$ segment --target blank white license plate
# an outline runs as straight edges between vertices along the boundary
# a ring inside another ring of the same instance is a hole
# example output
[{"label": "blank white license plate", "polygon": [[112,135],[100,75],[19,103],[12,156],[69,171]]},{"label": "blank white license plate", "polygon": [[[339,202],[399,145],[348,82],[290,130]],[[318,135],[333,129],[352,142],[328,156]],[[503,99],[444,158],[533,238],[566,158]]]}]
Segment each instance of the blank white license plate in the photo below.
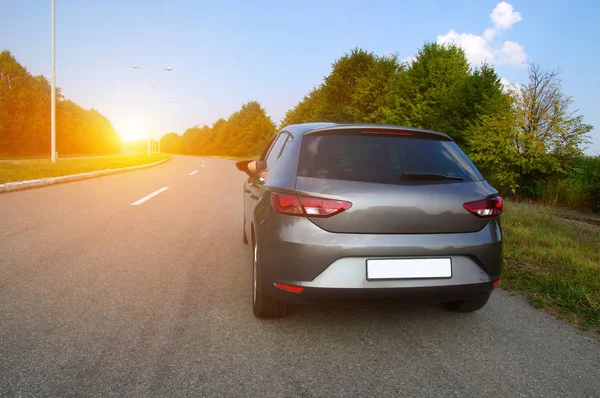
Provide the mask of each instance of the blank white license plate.
[{"label": "blank white license plate", "polygon": [[367,280],[388,279],[408,279],[431,278],[450,278],[452,274],[450,258],[439,258],[437,259],[387,259],[367,260],[366,269],[367,267]]}]

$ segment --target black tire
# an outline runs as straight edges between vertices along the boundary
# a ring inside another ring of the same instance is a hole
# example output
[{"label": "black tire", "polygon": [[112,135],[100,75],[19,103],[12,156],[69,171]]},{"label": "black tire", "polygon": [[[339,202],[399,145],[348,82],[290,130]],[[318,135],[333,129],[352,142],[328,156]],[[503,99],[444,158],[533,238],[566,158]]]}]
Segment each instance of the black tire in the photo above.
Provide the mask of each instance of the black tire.
[{"label": "black tire", "polygon": [[256,241],[253,238],[253,285],[252,289],[253,297],[252,296],[253,311],[254,315],[259,318],[276,318],[283,317],[286,313],[287,308],[286,303],[279,302],[262,293],[262,288],[258,274],[260,271],[258,254]]},{"label": "black tire", "polygon": [[448,310],[454,312],[460,313],[473,312],[478,310],[484,307],[490,298],[490,294],[480,297],[472,299],[443,303],[443,306]]}]

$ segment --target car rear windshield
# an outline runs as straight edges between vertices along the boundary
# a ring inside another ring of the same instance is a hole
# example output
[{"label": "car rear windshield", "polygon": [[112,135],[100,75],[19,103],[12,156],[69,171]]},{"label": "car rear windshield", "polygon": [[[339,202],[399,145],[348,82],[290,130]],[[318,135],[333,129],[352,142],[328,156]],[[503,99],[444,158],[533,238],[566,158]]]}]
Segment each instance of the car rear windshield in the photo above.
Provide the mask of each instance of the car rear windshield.
[{"label": "car rear windshield", "polygon": [[[435,139],[420,138],[388,135],[358,134],[328,134],[304,135],[298,171],[298,176],[328,179],[391,184],[420,183],[466,182],[483,180],[482,176],[467,157],[454,142]],[[426,178],[433,176],[437,178]]]}]

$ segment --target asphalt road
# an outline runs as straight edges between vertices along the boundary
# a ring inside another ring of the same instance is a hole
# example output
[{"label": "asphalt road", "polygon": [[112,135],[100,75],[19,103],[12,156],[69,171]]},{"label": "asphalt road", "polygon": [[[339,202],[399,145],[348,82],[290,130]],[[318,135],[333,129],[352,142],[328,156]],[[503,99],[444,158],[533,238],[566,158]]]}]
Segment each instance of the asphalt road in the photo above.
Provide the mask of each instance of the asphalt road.
[{"label": "asphalt road", "polygon": [[[332,397],[443,396],[547,396],[600,397],[600,342],[597,337],[530,307],[522,298],[497,290],[484,310],[470,314],[453,314],[436,305],[339,308],[320,307],[296,308],[285,319],[264,321],[254,318],[251,311],[251,252],[241,241],[243,176],[230,161],[180,156],[164,165],[139,171],[61,185],[0,195],[0,396],[130,396],[139,397],[216,396]],[[135,207],[130,204],[163,187],[169,188]]]}]

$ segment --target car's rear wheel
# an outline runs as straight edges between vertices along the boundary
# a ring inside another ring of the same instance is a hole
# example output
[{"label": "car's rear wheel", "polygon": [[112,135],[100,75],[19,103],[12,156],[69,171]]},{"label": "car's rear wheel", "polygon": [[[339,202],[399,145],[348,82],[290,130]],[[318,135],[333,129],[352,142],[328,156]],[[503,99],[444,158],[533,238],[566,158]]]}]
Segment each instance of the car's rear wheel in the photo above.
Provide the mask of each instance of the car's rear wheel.
[{"label": "car's rear wheel", "polygon": [[476,311],[484,307],[489,300],[490,294],[486,294],[488,295],[472,299],[450,302],[443,303],[444,307],[449,310],[453,312],[463,313]]},{"label": "car's rear wheel", "polygon": [[284,316],[287,308],[286,304],[275,300],[264,294],[262,290],[262,285],[259,276],[260,269],[258,252],[256,239],[253,239],[253,298],[253,311],[255,316],[261,318],[275,318]]}]

